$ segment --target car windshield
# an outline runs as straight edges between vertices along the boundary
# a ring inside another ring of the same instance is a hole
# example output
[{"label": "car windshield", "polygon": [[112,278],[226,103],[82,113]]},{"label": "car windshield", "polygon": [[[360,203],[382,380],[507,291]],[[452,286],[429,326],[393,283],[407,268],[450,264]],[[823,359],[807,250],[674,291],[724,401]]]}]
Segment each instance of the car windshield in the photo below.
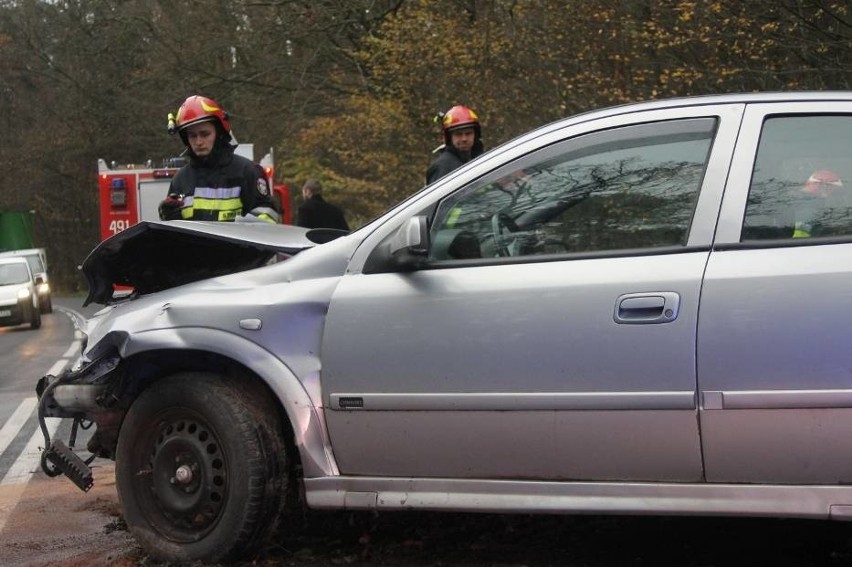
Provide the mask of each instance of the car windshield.
[{"label": "car windshield", "polygon": [[0,264],[0,285],[9,285],[26,283],[29,279],[29,273],[25,264],[15,263],[17,264]]}]

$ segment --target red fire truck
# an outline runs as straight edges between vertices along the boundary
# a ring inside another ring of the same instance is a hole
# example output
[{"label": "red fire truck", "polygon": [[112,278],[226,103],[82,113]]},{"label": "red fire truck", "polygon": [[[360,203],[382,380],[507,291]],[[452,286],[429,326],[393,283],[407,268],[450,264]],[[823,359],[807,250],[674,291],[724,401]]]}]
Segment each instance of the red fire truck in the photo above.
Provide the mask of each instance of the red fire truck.
[{"label": "red fire truck", "polygon": [[[99,187],[100,228],[101,241],[143,220],[159,220],[158,209],[160,201],[166,197],[171,180],[185,162],[184,158],[171,158],[166,160],[157,168],[150,159],[147,164],[109,164],[103,159],[98,159]],[[281,184],[273,185],[275,197],[280,204],[283,224],[291,224],[291,209],[288,186]],[[273,179],[273,166],[272,149],[259,162],[266,172],[268,179]],[[240,144],[235,152],[253,160],[253,144]]]}]

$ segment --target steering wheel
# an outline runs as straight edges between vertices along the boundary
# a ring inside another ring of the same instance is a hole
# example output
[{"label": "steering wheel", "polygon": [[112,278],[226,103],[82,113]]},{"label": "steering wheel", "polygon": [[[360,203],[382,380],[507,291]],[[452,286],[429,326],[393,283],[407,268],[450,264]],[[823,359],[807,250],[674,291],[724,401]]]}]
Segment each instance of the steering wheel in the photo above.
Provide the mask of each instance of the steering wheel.
[{"label": "steering wheel", "polygon": [[520,229],[514,220],[506,212],[498,212],[492,216],[491,221],[492,229],[492,233],[497,251],[500,256],[510,256],[508,246],[503,237],[505,229],[509,232],[518,232]]}]

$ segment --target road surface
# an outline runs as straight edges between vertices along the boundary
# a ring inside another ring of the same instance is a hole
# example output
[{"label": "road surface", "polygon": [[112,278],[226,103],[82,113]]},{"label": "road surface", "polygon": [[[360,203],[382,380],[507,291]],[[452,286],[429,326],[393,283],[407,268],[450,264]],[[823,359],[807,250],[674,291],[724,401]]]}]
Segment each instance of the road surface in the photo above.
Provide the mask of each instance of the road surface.
[{"label": "road surface", "polygon": [[[49,479],[40,469],[39,458],[44,439],[37,422],[35,387],[37,380],[45,374],[59,374],[79,354],[81,334],[75,330],[75,321],[92,314],[92,308],[82,309],[82,298],[54,298],[54,313],[43,315],[41,328],[33,331],[27,326],[0,328],[0,566],[133,565],[139,555],[138,549],[121,522],[115,491],[113,467],[111,461],[99,460],[93,462],[96,486],[85,494],[64,478]],[[58,433],[67,443],[70,430],[67,420],[49,419],[48,426],[52,433]],[[77,447],[84,447],[89,432],[80,432]]]}]

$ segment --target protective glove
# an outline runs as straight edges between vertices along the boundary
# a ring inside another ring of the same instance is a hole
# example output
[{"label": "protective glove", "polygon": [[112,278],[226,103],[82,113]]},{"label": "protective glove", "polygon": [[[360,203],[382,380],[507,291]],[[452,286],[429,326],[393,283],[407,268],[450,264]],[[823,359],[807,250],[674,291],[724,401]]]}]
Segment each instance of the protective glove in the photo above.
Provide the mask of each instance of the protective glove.
[{"label": "protective glove", "polygon": [[159,216],[161,220],[178,220],[182,219],[180,210],[183,205],[183,197],[180,195],[172,193],[167,196],[167,198],[160,202],[158,209]]}]

